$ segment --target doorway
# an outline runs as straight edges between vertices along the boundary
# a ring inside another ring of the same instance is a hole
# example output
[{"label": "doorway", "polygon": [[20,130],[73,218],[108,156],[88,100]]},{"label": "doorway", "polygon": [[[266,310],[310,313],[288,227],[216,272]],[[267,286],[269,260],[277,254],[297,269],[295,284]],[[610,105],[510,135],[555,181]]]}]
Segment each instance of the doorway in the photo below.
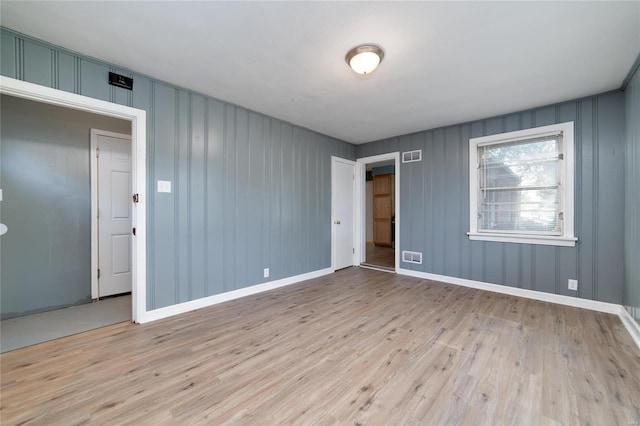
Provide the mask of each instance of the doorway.
[{"label": "doorway", "polygon": [[[129,271],[126,284],[118,293],[128,293],[123,299],[92,303],[91,270],[92,218],[97,216],[91,208],[90,174],[95,170],[90,157],[91,128],[95,126],[130,133],[131,122],[3,94],[0,98],[3,110],[1,128],[1,165],[0,172],[4,197],[0,207],[8,232],[2,236],[1,271],[2,311],[1,309],[2,352],[108,325],[131,320],[131,276]],[[131,165],[130,157],[131,137],[127,134],[104,132],[102,138],[110,134],[112,140],[105,139],[101,144],[112,155],[104,155],[104,164],[125,172],[122,179],[101,179],[107,183],[116,183],[101,189],[114,201],[102,211],[130,217]],[[120,257],[117,262],[130,271],[130,219],[121,230],[127,241],[123,246],[108,251]]]},{"label": "doorway", "polygon": [[[0,76],[0,93],[20,98],[32,100],[39,103],[59,106],[66,109],[89,112],[105,117],[111,117],[125,120],[130,123],[131,139],[131,157],[132,171],[131,186],[132,190],[137,196],[138,202],[133,206],[131,215],[133,226],[137,231],[131,242],[131,264],[132,282],[130,311],[134,322],[142,323],[148,321],[148,313],[146,309],[146,112],[141,110],[50,88],[6,77]],[[5,193],[4,201],[8,201]]]},{"label": "doorway", "polygon": [[390,272],[396,272],[398,265],[398,256],[396,248],[398,244],[399,190],[399,153],[393,153],[357,159],[357,192],[356,196],[357,210],[357,258],[360,266],[378,269]]},{"label": "doorway", "polygon": [[365,259],[361,265],[395,270],[395,164],[394,159],[380,162],[366,164],[365,186],[366,208],[365,220],[366,224],[366,244]]}]

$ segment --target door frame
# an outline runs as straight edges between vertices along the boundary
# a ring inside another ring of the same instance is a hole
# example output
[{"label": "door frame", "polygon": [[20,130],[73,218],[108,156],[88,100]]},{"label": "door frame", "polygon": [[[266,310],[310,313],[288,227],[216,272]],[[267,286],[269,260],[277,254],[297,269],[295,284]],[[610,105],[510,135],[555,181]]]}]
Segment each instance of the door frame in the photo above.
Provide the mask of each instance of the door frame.
[{"label": "door frame", "polygon": [[[331,231],[331,268],[335,273],[336,267],[336,241],[334,221],[336,220],[335,215],[335,210],[334,210],[336,202],[335,197],[335,191],[334,191],[336,183],[334,180],[334,174],[335,164],[339,162],[350,165],[354,167],[354,173],[356,173],[357,165],[354,161],[335,156],[331,156]],[[353,204],[354,208],[352,212],[352,222],[354,227],[354,231],[352,235],[352,242],[354,249],[356,246],[355,232],[356,226],[356,220],[355,211],[357,197],[355,198]],[[356,258],[354,253],[351,260],[351,266],[356,264],[355,260]],[[354,185],[354,196],[356,193],[356,189]],[[355,175],[354,180],[355,182]]]},{"label": "door frame", "polygon": [[146,197],[146,111],[51,88],[3,76],[0,76],[0,93],[34,101],[126,120],[131,123],[132,175],[132,192],[138,194],[138,203],[134,204],[132,211],[132,224],[136,229],[136,237],[132,239],[132,320],[139,323],[144,322],[147,315],[146,302],[146,218],[147,211]]},{"label": "door frame", "polygon": [[356,159],[356,197],[355,208],[356,212],[355,227],[355,257],[358,264],[366,261],[366,167],[368,164],[391,160],[395,160],[395,254],[395,272],[397,273],[400,267],[400,237],[399,233],[400,213],[400,152],[394,152],[390,153],[360,158]]},{"label": "door frame", "polygon": [[[131,143],[132,139],[132,135],[91,128],[90,145],[91,205],[91,295],[92,299],[99,299],[99,279],[98,275],[99,263],[99,234],[98,197],[99,192],[98,183],[98,169],[97,144],[98,136],[103,136],[126,139]],[[136,193],[130,186],[131,194]],[[132,291],[133,289],[133,281],[132,283]],[[131,183],[133,184],[133,178]]]}]

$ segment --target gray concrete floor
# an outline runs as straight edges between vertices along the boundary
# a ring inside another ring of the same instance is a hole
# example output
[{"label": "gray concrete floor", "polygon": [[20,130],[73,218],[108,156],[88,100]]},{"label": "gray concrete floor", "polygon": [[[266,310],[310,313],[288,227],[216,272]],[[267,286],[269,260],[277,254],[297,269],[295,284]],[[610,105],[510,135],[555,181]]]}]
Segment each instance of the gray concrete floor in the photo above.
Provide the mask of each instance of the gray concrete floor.
[{"label": "gray concrete floor", "polygon": [[0,353],[6,352],[44,342],[114,324],[131,320],[132,316],[131,295],[125,295],[101,300],[96,302],[57,310],[0,321]]}]

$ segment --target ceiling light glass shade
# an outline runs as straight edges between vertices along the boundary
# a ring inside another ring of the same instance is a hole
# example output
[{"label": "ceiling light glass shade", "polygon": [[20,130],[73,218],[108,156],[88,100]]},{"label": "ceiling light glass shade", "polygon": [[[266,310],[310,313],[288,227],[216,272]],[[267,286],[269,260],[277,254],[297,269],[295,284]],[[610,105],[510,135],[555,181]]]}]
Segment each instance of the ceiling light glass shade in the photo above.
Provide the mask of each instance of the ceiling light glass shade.
[{"label": "ceiling light glass shade", "polygon": [[363,45],[354,48],[348,52],[345,59],[348,64],[356,73],[363,74],[368,74],[375,70],[382,60],[384,56],[384,52],[380,47],[372,45]]}]

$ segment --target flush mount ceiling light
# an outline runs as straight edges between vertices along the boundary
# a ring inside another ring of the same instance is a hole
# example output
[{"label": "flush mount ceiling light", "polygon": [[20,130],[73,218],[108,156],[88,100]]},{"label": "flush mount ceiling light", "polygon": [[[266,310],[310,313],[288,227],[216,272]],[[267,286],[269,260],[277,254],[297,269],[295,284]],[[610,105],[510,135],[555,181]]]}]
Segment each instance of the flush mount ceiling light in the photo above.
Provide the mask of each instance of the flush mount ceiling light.
[{"label": "flush mount ceiling light", "polygon": [[345,57],[347,63],[356,73],[365,75],[370,73],[375,70],[382,60],[384,56],[384,52],[380,47],[373,45],[360,45],[350,50]]}]

